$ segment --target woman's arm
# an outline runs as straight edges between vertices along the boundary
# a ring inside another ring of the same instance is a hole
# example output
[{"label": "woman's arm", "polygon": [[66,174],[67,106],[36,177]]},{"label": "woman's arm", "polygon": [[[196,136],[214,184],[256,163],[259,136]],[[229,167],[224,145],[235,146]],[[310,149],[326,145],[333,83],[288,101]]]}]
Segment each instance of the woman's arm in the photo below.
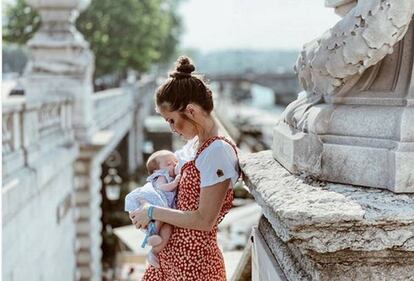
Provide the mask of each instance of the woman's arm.
[{"label": "woman's arm", "polygon": [[[197,210],[193,211],[185,211],[155,206],[153,212],[153,219],[158,220],[183,228],[187,228],[205,231],[210,231],[215,224],[218,217],[230,183],[230,179],[225,180],[225,181],[206,187],[201,188],[199,206]],[[134,225],[138,228],[145,227],[149,221],[147,214],[148,203],[141,208],[131,213],[130,217]]]}]

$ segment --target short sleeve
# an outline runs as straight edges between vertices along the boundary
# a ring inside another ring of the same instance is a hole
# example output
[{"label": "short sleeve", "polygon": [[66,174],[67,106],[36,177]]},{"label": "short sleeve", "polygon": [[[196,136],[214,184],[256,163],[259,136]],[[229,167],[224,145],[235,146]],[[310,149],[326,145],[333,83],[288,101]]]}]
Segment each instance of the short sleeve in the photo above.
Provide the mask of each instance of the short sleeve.
[{"label": "short sleeve", "polygon": [[215,140],[206,148],[202,151],[196,160],[195,164],[200,173],[200,186],[201,188],[219,183],[224,181],[230,179],[233,186],[239,177],[239,170],[238,159],[236,154],[232,146],[226,142],[222,140]]}]

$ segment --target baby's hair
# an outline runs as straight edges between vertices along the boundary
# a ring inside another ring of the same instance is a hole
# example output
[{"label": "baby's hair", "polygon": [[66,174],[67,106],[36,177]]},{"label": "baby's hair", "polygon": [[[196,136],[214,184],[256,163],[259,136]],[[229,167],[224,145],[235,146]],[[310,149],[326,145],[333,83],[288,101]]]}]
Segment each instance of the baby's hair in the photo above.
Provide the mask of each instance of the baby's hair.
[{"label": "baby's hair", "polygon": [[159,169],[159,166],[158,157],[160,157],[168,155],[174,155],[174,153],[168,150],[159,150],[150,155],[146,163],[146,167],[149,174],[152,174],[155,170]]}]

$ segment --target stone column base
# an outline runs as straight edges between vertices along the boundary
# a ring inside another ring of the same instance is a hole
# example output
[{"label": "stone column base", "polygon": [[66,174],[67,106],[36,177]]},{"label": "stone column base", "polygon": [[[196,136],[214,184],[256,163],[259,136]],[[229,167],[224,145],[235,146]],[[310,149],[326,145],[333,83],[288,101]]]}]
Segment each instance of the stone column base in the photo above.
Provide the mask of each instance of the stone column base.
[{"label": "stone column base", "polygon": [[[275,128],[273,134],[273,157],[292,173],[302,172],[327,181],[387,189],[397,193],[414,193],[414,143],[404,139],[403,133],[409,135],[412,129],[407,129],[414,116],[414,108],[394,107],[363,105],[329,105],[325,104],[312,107],[309,111],[309,132],[303,132],[291,127],[284,122],[280,122]],[[408,127],[403,130],[404,126]]]}]

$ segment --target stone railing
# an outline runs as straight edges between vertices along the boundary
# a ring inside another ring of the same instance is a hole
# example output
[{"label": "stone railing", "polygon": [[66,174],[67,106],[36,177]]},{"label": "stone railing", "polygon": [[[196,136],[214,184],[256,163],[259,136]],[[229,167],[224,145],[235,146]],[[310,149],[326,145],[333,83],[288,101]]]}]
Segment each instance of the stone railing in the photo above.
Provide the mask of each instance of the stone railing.
[{"label": "stone railing", "polygon": [[118,119],[124,115],[134,107],[134,103],[133,96],[129,93],[123,88],[116,88],[103,91],[97,92],[92,96],[93,101],[94,113],[94,121],[98,129],[106,129]]},{"label": "stone railing", "polygon": [[22,123],[24,107],[24,99],[18,98],[12,98],[14,99],[5,100],[3,101],[2,124],[2,149],[3,165],[2,174],[3,178],[11,172],[21,167],[25,164],[22,136]]},{"label": "stone railing", "polygon": [[3,179],[15,171],[34,162],[41,150],[46,148],[49,150],[56,146],[65,144],[73,141],[72,118],[71,114],[72,110],[72,101],[65,99],[60,99],[39,103],[27,104],[24,98],[13,97],[3,100],[2,125],[2,142],[3,148],[2,152],[3,162]]},{"label": "stone railing", "polygon": [[[34,102],[26,103],[25,97],[11,97],[3,100],[2,125],[2,144],[3,170],[2,175],[4,179],[13,172],[25,166],[29,166],[35,163],[36,159],[46,150],[51,151],[54,147],[74,142],[74,134],[72,121],[73,103],[70,99],[59,98],[42,102]],[[132,93],[126,92],[125,89],[119,88],[96,93],[93,97],[94,113],[94,120],[96,128],[100,130],[108,128],[134,107],[134,101]]]}]

